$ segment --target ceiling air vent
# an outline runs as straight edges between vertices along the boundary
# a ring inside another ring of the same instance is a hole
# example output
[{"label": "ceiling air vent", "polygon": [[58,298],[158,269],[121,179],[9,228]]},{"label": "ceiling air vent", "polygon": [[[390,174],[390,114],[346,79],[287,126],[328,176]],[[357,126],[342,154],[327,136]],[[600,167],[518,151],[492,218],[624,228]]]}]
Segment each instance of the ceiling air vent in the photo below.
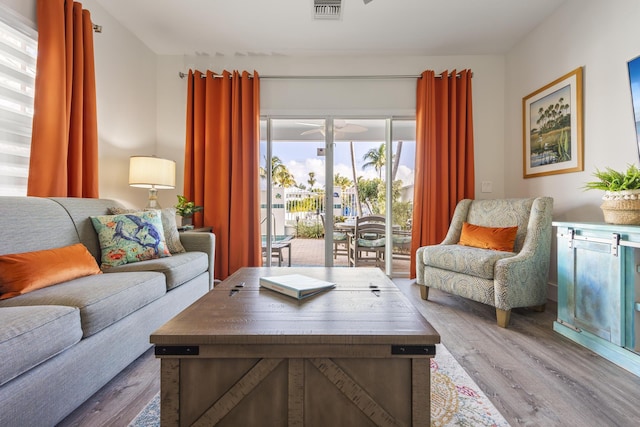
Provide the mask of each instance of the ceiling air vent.
[{"label": "ceiling air vent", "polygon": [[336,20],[340,19],[342,6],[342,0],[314,0],[314,19],[331,19]]}]

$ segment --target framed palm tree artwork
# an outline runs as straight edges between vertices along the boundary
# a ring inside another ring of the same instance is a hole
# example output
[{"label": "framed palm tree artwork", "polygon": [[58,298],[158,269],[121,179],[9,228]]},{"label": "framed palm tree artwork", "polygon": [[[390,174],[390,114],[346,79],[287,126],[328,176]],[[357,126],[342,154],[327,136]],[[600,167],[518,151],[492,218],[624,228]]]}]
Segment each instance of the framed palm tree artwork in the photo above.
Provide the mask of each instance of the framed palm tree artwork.
[{"label": "framed palm tree artwork", "polygon": [[584,171],[583,160],[582,107],[582,68],[581,66],[523,98],[523,178],[529,178],[555,174]]}]

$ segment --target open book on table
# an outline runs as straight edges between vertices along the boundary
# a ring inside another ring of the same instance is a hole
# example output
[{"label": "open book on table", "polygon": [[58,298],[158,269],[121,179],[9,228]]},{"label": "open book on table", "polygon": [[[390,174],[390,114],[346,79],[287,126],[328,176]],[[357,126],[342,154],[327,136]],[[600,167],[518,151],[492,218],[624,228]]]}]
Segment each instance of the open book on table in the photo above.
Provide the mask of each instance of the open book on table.
[{"label": "open book on table", "polygon": [[303,299],[335,287],[335,283],[328,282],[311,277],[299,274],[290,274],[286,275],[274,276],[260,278],[260,286],[267,288],[298,299]]}]

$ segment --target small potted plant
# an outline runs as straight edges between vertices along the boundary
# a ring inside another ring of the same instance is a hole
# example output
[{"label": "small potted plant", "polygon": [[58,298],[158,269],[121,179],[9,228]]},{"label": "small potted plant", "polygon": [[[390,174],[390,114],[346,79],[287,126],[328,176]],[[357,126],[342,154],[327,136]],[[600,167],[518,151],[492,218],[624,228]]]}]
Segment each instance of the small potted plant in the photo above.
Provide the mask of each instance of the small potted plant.
[{"label": "small potted plant", "polygon": [[178,202],[175,206],[176,211],[177,215],[182,216],[182,225],[192,225],[192,217],[194,213],[199,212],[203,210],[203,206],[197,206],[194,202],[186,200],[188,199],[181,195],[177,195]]},{"label": "small potted plant", "polygon": [[605,222],[615,224],[640,224],[640,170],[635,164],[630,164],[625,171],[617,171],[608,167],[603,170],[596,169],[593,175],[598,180],[585,183],[585,189],[589,190],[592,189],[605,191],[601,208],[603,211]]}]

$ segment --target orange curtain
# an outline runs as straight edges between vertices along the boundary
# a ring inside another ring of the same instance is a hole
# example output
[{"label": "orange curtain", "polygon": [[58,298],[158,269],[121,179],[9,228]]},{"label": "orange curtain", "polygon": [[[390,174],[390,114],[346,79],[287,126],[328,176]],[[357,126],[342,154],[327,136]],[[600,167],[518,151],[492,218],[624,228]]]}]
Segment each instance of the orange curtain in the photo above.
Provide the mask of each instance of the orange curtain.
[{"label": "orange curtain", "polygon": [[89,11],[83,9],[80,3],[62,0],[37,0],[38,31],[38,51],[35,88],[33,125],[27,195],[33,196],[52,197],[98,197],[98,146],[93,34],[93,26]]},{"label": "orange curtain", "polygon": [[455,70],[451,73],[443,72],[437,77],[433,71],[425,71],[418,79],[416,113],[416,155],[411,259],[410,270],[412,277],[415,277],[415,254],[418,247],[440,243],[446,235],[455,207],[460,200],[475,197],[474,161],[471,70],[464,70],[457,74]]},{"label": "orange curtain", "polygon": [[246,266],[259,266],[261,262],[261,251],[259,217],[260,208],[259,193],[259,77],[255,70],[251,77],[247,71],[241,73],[224,71],[221,76],[207,70],[205,79],[202,72],[189,70],[188,82],[187,115],[184,186],[184,196],[205,208],[194,216],[194,224],[212,226],[216,237],[215,277],[222,280],[240,268]]}]

